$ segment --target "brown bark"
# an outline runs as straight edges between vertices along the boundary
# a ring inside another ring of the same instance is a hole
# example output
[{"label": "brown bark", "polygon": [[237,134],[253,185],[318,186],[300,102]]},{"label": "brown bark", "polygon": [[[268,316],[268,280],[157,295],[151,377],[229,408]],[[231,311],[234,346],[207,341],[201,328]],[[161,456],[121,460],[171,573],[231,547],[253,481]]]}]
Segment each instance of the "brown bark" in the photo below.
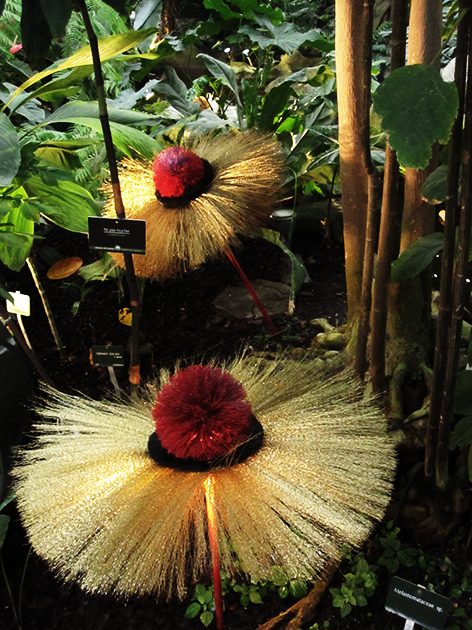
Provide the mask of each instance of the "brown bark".
[{"label": "brown bark", "polygon": [[286,610],[257,628],[256,630],[297,630],[313,618],[314,611],[334,577],[337,570],[337,565],[330,565],[323,580],[318,581],[308,595]]},{"label": "brown bark", "polygon": [[361,298],[368,190],[367,171],[364,157],[363,134],[363,106],[364,52],[363,0],[336,0],[336,55],[339,133],[340,173],[342,188],[342,196],[348,312],[348,327],[351,332],[356,321]]},{"label": "brown bark", "polygon": [[[389,328],[390,336],[393,342],[389,349],[389,368],[393,371],[400,360],[407,364],[412,371],[420,369],[424,365],[429,350],[430,338],[429,332],[431,308],[431,273],[429,269],[421,274],[391,287]],[[438,0],[412,0],[410,7],[408,61],[409,65],[418,63],[435,65],[439,62],[442,22],[442,3]],[[437,166],[437,149],[435,149],[429,166],[423,170],[409,168],[405,169],[405,191],[400,249],[400,253],[407,249],[411,244],[434,230],[435,209],[422,200],[421,188],[426,178]]]}]

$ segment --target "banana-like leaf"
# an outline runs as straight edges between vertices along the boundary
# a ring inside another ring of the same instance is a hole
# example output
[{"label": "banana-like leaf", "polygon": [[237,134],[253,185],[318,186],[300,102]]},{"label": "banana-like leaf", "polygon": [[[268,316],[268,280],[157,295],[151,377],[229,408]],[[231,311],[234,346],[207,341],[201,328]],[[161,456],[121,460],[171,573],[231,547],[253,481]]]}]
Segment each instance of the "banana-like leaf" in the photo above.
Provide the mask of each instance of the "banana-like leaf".
[{"label": "banana-like leaf", "polygon": [[[58,108],[55,112],[49,116],[41,126],[56,123],[72,122],[76,118],[90,118],[99,119],[99,107],[97,102],[93,101],[88,102],[84,101],[71,101]],[[142,112],[108,106],[107,108],[108,116],[110,121],[126,125],[156,125],[159,119],[155,116]]]},{"label": "banana-like leaf", "polygon": [[0,113],[0,153],[1,157],[0,162],[0,186],[5,187],[10,185],[18,170],[20,162],[20,145],[16,129],[5,114]]},{"label": "banana-like leaf", "polygon": [[74,232],[88,233],[88,216],[98,216],[100,212],[100,207],[89,193],[78,184],[72,181],[58,179],[52,184],[46,183],[37,175],[33,175],[23,182],[23,186],[28,196],[34,198],[35,205],[44,216],[61,227]]},{"label": "banana-like leaf", "polygon": [[[92,65],[93,61],[90,46],[86,45],[67,59],[58,61],[53,64],[44,70],[35,74],[22,84],[13,94],[10,99],[4,106],[2,111],[7,107],[15,97],[39,81],[51,75],[66,69]],[[112,58],[136,46],[148,37],[156,32],[156,28],[132,31],[122,34],[112,35],[108,37],[100,39],[98,43],[99,47],[100,58],[102,62]]]},{"label": "banana-like leaf", "polygon": [[13,209],[6,215],[0,219],[0,260],[7,266],[14,271],[18,271],[24,266],[26,259],[29,255],[33,242],[34,226],[34,222],[25,218],[21,212],[19,207]]},{"label": "banana-like leaf", "polygon": [[56,0],[40,0],[40,4],[51,31],[52,37],[59,37],[65,35],[65,29],[72,13],[72,7],[71,0],[62,0],[59,2]]}]

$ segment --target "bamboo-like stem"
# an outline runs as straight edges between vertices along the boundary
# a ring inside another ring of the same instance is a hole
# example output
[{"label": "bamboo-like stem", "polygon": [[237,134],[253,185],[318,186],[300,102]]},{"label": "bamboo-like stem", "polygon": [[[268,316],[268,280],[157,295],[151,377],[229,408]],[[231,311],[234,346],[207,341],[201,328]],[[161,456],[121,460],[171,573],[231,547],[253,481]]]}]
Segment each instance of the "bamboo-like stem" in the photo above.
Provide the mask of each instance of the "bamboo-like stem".
[{"label": "bamboo-like stem", "polygon": [[[120,218],[126,218],[120,187],[116,157],[112,137],[107,108],[104,87],[97,37],[91,23],[89,14],[84,0],[78,0],[84,23],[91,48],[99,109],[99,113],[109,166],[116,214]],[[141,303],[132,255],[127,252],[123,254],[127,278],[132,316],[130,373],[129,378],[132,392],[136,391],[140,381],[139,346],[139,330]]]},{"label": "bamboo-like stem", "polygon": [[468,46],[468,62],[467,85],[465,101],[465,112],[464,137],[462,159],[461,196],[461,210],[458,240],[457,255],[453,282],[451,336],[448,346],[447,364],[443,386],[443,391],[448,395],[443,395],[438,430],[436,458],[436,486],[442,490],[446,489],[448,478],[449,444],[450,427],[452,416],[452,405],[453,395],[458,368],[461,337],[469,251],[469,246],[472,212],[472,167],[471,163],[472,147],[472,41],[470,30],[470,9],[463,19],[467,21],[469,39]]},{"label": "bamboo-like stem", "polygon": [[222,587],[221,580],[220,558],[218,544],[218,529],[216,519],[216,515],[214,493],[214,480],[211,475],[206,478],[204,485],[205,489],[205,499],[207,515],[209,538],[212,562],[212,570],[214,590],[214,595],[216,618],[217,626],[218,630],[223,630],[224,624]]},{"label": "bamboo-like stem", "polygon": [[[388,300],[391,264],[394,257],[395,237],[395,227],[398,213],[399,201],[398,187],[399,183],[399,167],[395,153],[387,142],[384,174],[383,191],[375,282],[373,292],[370,350],[370,375],[373,391],[378,394],[387,392],[385,361],[386,334],[388,310]],[[406,0],[393,0],[392,8],[391,71],[405,64],[406,36],[407,17],[408,13]]]},{"label": "bamboo-like stem", "polygon": [[56,346],[62,360],[66,360],[67,356],[64,345],[60,337],[59,333],[52,310],[51,310],[47,296],[40,281],[35,265],[31,256],[29,256],[26,261],[36,287],[40,296],[48,321],[50,328],[56,344]]},{"label": "bamboo-like stem", "polygon": [[34,352],[27,344],[18,326],[14,323],[5,307],[0,303],[0,315],[5,325],[27,356],[44,382],[53,387],[54,387],[54,383],[42,365]]},{"label": "bamboo-like stem", "polygon": [[261,313],[264,319],[266,325],[271,335],[277,335],[278,331],[273,322],[269,314],[263,305],[255,290],[234,256],[229,246],[224,252],[233,265]]},{"label": "bamboo-like stem", "polygon": [[460,171],[462,133],[464,109],[468,39],[468,19],[462,19],[458,27],[457,38],[455,74],[455,82],[459,96],[459,106],[458,115],[453,127],[450,144],[450,155],[447,184],[447,196],[445,210],[444,237],[444,244],[442,254],[439,299],[433,374],[430,397],[430,405],[425,448],[425,475],[426,479],[432,479],[435,473],[439,428],[442,419],[441,410],[444,393],[444,381],[447,367],[449,336],[452,312],[452,294],[455,245],[456,209],[458,201],[458,191]]},{"label": "bamboo-like stem", "polygon": [[379,176],[372,162],[370,147],[370,114],[371,92],[372,43],[373,21],[373,0],[364,0],[363,11],[363,19],[364,31],[363,40],[364,52],[363,83],[363,107],[362,126],[364,161],[368,177],[368,201],[367,205],[364,256],[361,293],[358,317],[358,325],[354,368],[359,377],[363,379],[367,368],[367,347],[371,306],[372,285],[374,272],[374,262],[378,222],[376,221],[377,201],[379,185]]}]

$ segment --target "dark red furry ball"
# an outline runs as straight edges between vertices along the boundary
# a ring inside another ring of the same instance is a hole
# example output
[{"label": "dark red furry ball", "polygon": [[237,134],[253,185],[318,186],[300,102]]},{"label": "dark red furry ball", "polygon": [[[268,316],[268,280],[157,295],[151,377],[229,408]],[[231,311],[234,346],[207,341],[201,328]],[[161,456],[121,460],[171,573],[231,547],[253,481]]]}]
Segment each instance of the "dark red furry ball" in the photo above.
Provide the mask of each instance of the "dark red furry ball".
[{"label": "dark red furry ball", "polygon": [[158,394],[153,414],[156,425],[156,432],[163,447],[170,453],[179,458],[190,458],[203,461],[211,461],[227,454],[250,437],[252,424],[252,412],[250,403],[246,399],[246,393],[242,385],[226,371],[209,366],[197,365],[178,371]]},{"label": "dark red furry ball", "polygon": [[204,177],[205,169],[203,160],[193,152],[179,146],[176,146],[165,149],[160,153],[156,157],[153,164],[153,179],[156,190],[162,198],[179,198],[186,195],[187,191],[198,185]]}]

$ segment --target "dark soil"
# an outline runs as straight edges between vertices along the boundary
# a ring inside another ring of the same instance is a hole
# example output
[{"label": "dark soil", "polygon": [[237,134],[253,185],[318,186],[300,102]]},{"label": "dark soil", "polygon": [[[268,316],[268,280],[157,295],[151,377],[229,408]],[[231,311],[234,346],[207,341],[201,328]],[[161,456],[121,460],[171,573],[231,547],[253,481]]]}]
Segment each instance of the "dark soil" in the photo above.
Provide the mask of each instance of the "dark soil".
[{"label": "dark soil", "polygon": [[[271,352],[284,348],[299,354],[309,349],[322,327],[312,324],[313,319],[324,318],[334,326],[343,325],[346,315],[346,300],[342,249],[315,234],[306,234],[294,244],[305,260],[310,279],[297,294],[295,315],[273,318],[280,334],[269,337],[262,320],[237,320],[217,310],[212,301],[226,286],[239,283],[239,279],[231,264],[225,260],[213,262],[177,280],[163,283],[147,282],[144,288],[141,371],[143,382],[151,378],[161,367],[171,367],[176,360],[217,356],[224,358],[233,356],[244,346]],[[90,596],[77,587],[60,585],[42,559],[31,553],[13,503],[3,510],[11,519],[2,553],[5,579],[0,578],[0,630],[14,630],[20,626],[14,614],[21,614],[21,630],[116,630],[135,628],[139,630],[204,628],[198,619],[187,620],[184,613],[190,601],[156,602],[150,598],[132,600],[126,603],[104,596]],[[44,252],[38,248],[34,256],[41,280],[50,302],[67,355],[67,360],[61,362],[40,299],[27,268],[18,273],[2,272],[2,283],[11,291],[19,290],[30,295],[32,316],[23,320],[35,352],[57,387],[66,392],[80,391],[95,398],[113,390],[107,368],[93,366],[90,362],[91,345],[117,344],[127,348],[131,329],[118,321],[119,310],[128,306],[126,292],[122,293],[114,280],[90,283],[76,315],[72,313],[73,304],[79,299],[83,280],[77,276],[63,281],[50,281],[46,275],[48,265],[42,259]],[[331,629],[375,630],[404,628],[404,620],[386,611],[384,606],[389,580],[389,572],[384,567],[378,574],[379,584],[367,607],[354,609],[344,620],[332,606],[332,598],[328,590],[318,607],[312,622]],[[253,630],[294,603],[291,597],[282,600],[275,592],[266,596],[262,605],[251,604],[245,609],[239,604],[236,594],[226,595],[226,630]],[[237,258],[250,279],[262,278],[279,282],[288,260],[279,248],[258,240],[245,242],[237,253]],[[80,256],[87,265],[98,257],[89,252],[86,237],[51,228],[42,244],[55,249],[62,257]],[[116,368],[116,375],[122,388],[128,390],[127,368]],[[345,562],[331,586],[341,587],[343,576],[351,568]],[[365,549],[370,563],[374,563],[376,551]],[[411,571],[400,576],[414,580],[420,578]],[[29,366],[35,383],[37,378]]]}]

